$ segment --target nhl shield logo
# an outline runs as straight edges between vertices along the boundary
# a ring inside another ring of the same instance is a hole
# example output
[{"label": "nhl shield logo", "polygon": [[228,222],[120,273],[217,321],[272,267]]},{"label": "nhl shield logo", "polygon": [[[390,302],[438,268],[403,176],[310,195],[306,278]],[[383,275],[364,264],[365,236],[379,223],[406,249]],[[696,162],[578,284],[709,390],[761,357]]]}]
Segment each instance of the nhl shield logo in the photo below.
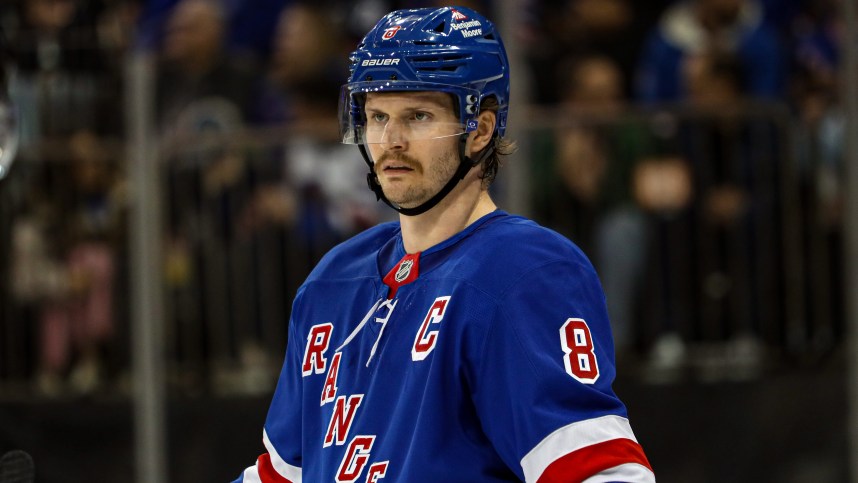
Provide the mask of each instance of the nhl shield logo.
[{"label": "nhl shield logo", "polygon": [[412,268],[414,264],[413,260],[409,259],[405,259],[400,265],[397,271],[394,276],[396,282],[400,283],[407,279],[410,274]]},{"label": "nhl shield logo", "polygon": [[411,283],[418,278],[419,266],[419,260],[420,252],[413,254],[407,254],[398,262],[393,266],[383,279],[384,284],[389,288],[388,299],[393,299],[400,286]]}]

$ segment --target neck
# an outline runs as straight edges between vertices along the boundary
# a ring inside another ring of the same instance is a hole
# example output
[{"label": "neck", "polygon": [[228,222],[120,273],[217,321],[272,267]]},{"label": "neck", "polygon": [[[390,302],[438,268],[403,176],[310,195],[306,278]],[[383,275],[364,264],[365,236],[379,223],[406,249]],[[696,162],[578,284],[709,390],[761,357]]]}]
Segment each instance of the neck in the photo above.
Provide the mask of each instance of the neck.
[{"label": "neck", "polygon": [[481,181],[477,178],[475,187],[472,183],[466,190],[464,186],[459,186],[437,205],[423,214],[412,216],[400,215],[400,222],[405,250],[410,254],[423,251],[455,235],[483,216],[495,210],[496,206],[486,190],[479,187]]}]

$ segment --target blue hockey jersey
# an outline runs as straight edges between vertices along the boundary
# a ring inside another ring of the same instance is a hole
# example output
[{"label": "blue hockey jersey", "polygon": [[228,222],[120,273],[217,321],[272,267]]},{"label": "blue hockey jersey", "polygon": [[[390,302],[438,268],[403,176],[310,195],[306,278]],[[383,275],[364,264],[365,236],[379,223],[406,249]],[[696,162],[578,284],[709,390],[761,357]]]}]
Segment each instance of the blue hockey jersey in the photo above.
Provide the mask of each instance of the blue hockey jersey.
[{"label": "blue hockey jersey", "polygon": [[610,388],[615,375],[613,347],[603,293],[593,268],[582,252],[567,239],[526,219],[495,210],[447,240],[419,254],[406,255],[398,223],[379,225],[340,245],[325,256],[298,291],[292,309],[286,358],[264,427],[263,441],[267,451],[236,482],[486,482],[654,481],[652,470],[630,427],[624,406]]}]

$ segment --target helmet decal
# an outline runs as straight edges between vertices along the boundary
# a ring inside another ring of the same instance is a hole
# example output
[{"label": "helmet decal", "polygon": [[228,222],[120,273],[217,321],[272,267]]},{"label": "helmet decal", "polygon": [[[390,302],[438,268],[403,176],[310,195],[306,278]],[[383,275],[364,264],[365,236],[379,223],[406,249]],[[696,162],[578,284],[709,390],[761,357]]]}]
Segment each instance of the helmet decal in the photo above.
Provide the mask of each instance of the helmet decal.
[{"label": "helmet decal", "polygon": [[450,9],[453,15],[453,19],[459,21],[451,24],[452,30],[460,32],[463,37],[473,37],[482,35],[482,24],[478,19],[468,20],[468,17],[454,9]]},{"label": "helmet decal", "polygon": [[385,32],[382,37],[384,39],[391,39],[395,36],[398,31],[402,29],[402,27],[398,25],[395,25],[395,26],[385,29]]},{"label": "helmet decal", "polygon": [[463,21],[461,20],[466,20],[469,18],[468,17],[455,8],[451,8],[451,12],[454,20]]}]

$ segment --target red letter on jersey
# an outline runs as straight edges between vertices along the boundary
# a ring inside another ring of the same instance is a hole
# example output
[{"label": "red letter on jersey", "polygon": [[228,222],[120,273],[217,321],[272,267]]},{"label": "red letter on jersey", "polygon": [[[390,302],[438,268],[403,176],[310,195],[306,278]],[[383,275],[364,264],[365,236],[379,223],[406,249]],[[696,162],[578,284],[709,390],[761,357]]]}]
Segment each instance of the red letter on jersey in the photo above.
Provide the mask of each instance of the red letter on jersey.
[{"label": "red letter on jersey", "polygon": [[437,340],[437,330],[430,330],[430,324],[440,324],[444,316],[450,296],[443,296],[436,298],[419,329],[412,349],[412,360],[417,361],[424,360],[432,351],[435,347]]},{"label": "red letter on jersey", "polygon": [[327,432],[323,443],[323,447],[328,447],[336,441],[336,445],[344,445],[348,433],[353,422],[356,411],[362,401],[363,395],[353,395],[348,398],[348,403],[345,396],[341,396],[337,398]]},{"label": "red letter on jersey", "polygon": [[369,436],[359,435],[354,437],[349,445],[339,469],[336,480],[338,483],[353,482],[357,480],[366,464],[370,456],[370,452],[375,439],[375,435]]},{"label": "red letter on jersey", "polygon": [[564,362],[567,373],[580,382],[590,384],[595,383],[599,376],[599,371],[590,329],[584,319],[569,318],[560,329],[561,345],[565,355]]},{"label": "red letter on jersey", "polygon": [[307,343],[304,356],[302,368],[303,377],[313,374],[320,374],[324,372],[326,365],[326,360],[323,354],[328,348],[333,327],[332,323],[326,323],[322,324],[311,326],[307,339]]},{"label": "red letter on jersey", "polygon": [[342,356],[341,352],[336,352],[333,357],[330,364],[321,396],[320,406],[322,406],[329,402],[334,401],[337,392],[337,388],[336,384],[341,357]]},{"label": "red letter on jersey", "polygon": [[368,472],[366,483],[375,483],[386,476],[386,472],[390,461],[385,461],[383,462],[375,463],[370,466]]}]

